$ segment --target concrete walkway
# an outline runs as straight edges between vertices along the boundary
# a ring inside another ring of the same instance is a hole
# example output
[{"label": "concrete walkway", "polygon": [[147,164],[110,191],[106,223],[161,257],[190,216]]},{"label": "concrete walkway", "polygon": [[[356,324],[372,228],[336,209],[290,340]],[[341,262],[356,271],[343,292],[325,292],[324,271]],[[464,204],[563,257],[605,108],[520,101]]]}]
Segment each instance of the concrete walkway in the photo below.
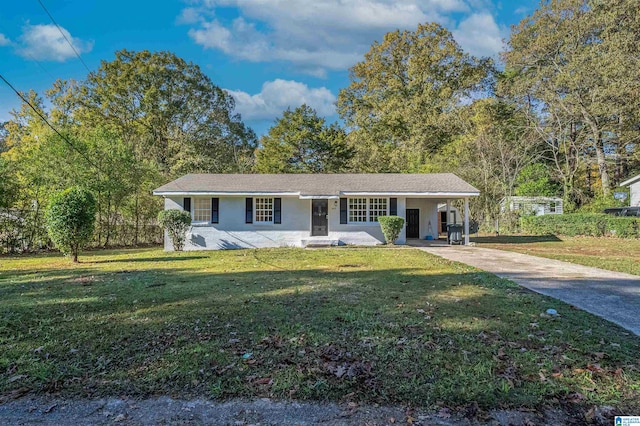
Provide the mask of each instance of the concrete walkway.
[{"label": "concrete walkway", "polygon": [[454,261],[463,263],[508,279],[536,292],[558,299],[613,322],[640,336],[640,276],[610,271],[549,259],[507,251],[469,246],[446,246],[416,247],[432,254]]}]

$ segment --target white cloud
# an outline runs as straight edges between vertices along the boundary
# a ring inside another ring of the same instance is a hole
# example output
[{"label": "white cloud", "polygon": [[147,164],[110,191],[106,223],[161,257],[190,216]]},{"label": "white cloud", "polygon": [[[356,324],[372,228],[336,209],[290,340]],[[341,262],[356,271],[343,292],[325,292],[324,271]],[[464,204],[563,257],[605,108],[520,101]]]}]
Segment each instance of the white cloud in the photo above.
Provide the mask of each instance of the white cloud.
[{"label": "white cloud", "polygon": [[503,39],[507,36],[508,28],[499,26],[492,15],[488,13],[474,13],[461,21],[457,27],[452,32],[455,39],[466,51],[474,55],[495,57],[503,48]]},{"label": "white cloud", "polygon": [[10,39],[5,36],[4,34],[0,33],[0,46],[7,46],[11,44],[11,43]]},{"label": "white cloud", "polygon": [[328,89],[324,87],[318,88],[310,88],[304,83],[288,80],[278,79],[264,83],[260,92],[253,95],[242,91],[226,90],[229,94],[233,96],[236,102],[236,109],[242,116],[243,120],[271,120],[279,116],[288,108],[294,109],[305,104],[315,109],[319,116],[329,116],[335,114],[335,106],[336,96]]},{"label": "white cloud", "polygon": [[[189,34],[194,41],[206,49],[219,50],[236,59],[258,62],[283,61],[289,62],[299,70],[317,76],[324,76],[327,70],[344,70],[359,61],[375,40],[381,40],[385,33],[397,29],[415,29],[419,23],[438,22],[444,25],[453,23],[447,13],[469,13],[468,0],[300,0],[294,2],[285,0],[196,0],[196,4],[184,9],[178,21],[192,23]],[[240,16],[230,22],[223,22],[216,14],[216,9],[222,7],[238,7]]]},{"label": "white cloud", "polygon": [[[29,59],[44,60],[50,60],[62,62],[76,55],[72,48],[55,25],[51,24],[45,25],[27,25],[23,28],[23,32],[19,39],[17,50],[18,54]],[[73,38],[67,30],[61,27],[62,32],[70,41],[79,53],[85,53],[91,51],[93,47],[93,41],[84,41],[77,38]]]}]

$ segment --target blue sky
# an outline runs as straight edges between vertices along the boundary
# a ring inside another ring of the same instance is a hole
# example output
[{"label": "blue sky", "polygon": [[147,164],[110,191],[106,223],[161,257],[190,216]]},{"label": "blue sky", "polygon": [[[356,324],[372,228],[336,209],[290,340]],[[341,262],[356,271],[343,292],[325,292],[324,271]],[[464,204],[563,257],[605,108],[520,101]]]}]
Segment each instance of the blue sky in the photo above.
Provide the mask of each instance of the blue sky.
[{"label": "blue sky", "polygon": [[[56,21],[63,29],[90,69],[96,69],[102,60],[112,61],[116,50],[168,50],[189,61],[196,63],[218,85],[231,93],[244,120],[260,134],[264,133],[285,108],[307,103],[332,122],[336,118],[334,103],[339,90],[348,85],[348,68],[360,60],[373,42],[381,39],[386,32],[398,29],[415,29],[418,23],[435,21],[447,27],[465,50],[476,55],[497,56],[512,24],[516,24],[536,7],[538,0],[205,0],[165,1],[133,0],[42,0]],[[0,72],[20,90],[33,89],[42,93],[57,79],[84,79],[87,71],[36,0],[6,1],[0,12]],[[0,84],[0,121],[10,119],[9,110],[19,107],[19,99],[5,86]]]}]

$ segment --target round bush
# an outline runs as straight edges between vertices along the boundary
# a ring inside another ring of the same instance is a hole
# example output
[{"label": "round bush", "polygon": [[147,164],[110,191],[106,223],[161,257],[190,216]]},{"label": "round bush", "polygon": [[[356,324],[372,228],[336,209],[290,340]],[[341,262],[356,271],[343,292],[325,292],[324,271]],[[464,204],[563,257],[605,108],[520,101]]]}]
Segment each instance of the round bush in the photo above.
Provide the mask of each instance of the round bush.
[{"label": "round bush", "polygon": [[182,251],[186,238],[186,234],[191,224],[191,217],[189,212],[173,209],[161,211],[158,215],[158,222],[167,232],[172,242],[173,247],[175,251]]},{"label": "round bush", "polygon": [[378,218],[385,240],[386,244],[394,244],[401,232],[404,225],[404,218],[397,216],[383,216]]}]

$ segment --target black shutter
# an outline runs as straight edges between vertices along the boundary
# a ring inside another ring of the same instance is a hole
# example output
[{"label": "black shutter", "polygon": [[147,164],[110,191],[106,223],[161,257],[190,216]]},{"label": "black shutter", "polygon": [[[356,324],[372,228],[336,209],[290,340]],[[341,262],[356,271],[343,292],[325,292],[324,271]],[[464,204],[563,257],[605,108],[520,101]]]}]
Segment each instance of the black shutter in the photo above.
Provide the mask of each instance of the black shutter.
[{"label": "black shutter", "polygon": [[340,224],[347,224],[348,222],[347,202],[347,198],[340,198]]},{"label": "black shutter", "polygon": [[246,198],[246,205],[245,222],[248,223],[253,223],[253,198]]},{"label": "black shutter", "polygon": [[219,223],[219,198],[212,198],[211,201],[211,223]]},{"label": "black shutter", "polygon": [[191,198],[189,197],[185,197],[183,200],[183,210],[191,213]]},{"label": "black shutter", "polygon": [[389,201],[390,208],[389,210],[389,214],[393,216],[397,216],[397,198],[390,198]]},{"label": "black shutter", "polygon": [[273,202],[274,209],[273,214],[274,224],[281,224],[281,198],[274,198],[274,204]]}]

